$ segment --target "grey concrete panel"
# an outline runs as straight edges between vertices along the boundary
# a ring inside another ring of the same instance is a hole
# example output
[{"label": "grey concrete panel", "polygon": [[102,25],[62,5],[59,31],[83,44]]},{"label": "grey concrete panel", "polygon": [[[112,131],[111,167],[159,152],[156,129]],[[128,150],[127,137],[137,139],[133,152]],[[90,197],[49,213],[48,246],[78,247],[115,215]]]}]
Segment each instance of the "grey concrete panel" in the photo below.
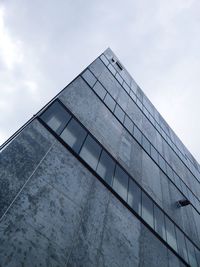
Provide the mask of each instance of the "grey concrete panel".
[{"label": "grey concrete panel", "polygon": [[103,63],[98,57],[89,67],[89,68],[98,79],[99,77],[106,67]]},{"label": "grey concrete panel", "polygon": [[54,141],[54,137],[37,121],[35,120],[25,128],[17,138],[12,141],[6,149],[1,152],[0,157],[0,171],[1,175],[0,180],[0,218],[14,198],[17,193],[32,173],[51,145]]},{"label": "grey concrete panel", "polygon": [[143,151],[142,156],[142,186],[151,196],[159,205],[162,205],[162,193],[160,173],[159,167],[157,166],[149,156],[148,154]]}]

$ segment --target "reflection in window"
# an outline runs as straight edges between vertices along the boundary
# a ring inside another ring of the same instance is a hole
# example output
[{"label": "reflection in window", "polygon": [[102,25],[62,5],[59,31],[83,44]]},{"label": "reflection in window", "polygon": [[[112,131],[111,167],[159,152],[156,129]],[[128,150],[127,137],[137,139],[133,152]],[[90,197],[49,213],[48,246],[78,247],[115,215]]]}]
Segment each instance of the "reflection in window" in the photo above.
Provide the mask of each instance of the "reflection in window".
[{"label": "reflection in window", "polygon": [[177,250],[177,245],[175,232],[175,228],[173,223],[165,216],[166,228],[166,232],[167,242],[176,252]]},{"label": "reflection in window", "polygon": [[94,88],[94,90],[101,99],[105,99],[104,98],[106,94],[106,91],[102,85],[98,82],[97,82],[94,87],[93,90]]},{"label": "reflection in window", "polygon": [[92,73],[92,72],[87,69],[82,75],[82,76],[88,84],[92,87],[93,87],[97,79],[95,77]]},{"label": "reflection in window", "polygon": [[105,103],[112,112],[114,111],[115,103],[114,99],[107,93],[104,101]]},{"label": "reflection in window", "polygon": [[102,154],[101,155],[99,163],[98,162],[97,173],[103,178],[111,187],[113,178],[114,173],[115,163],[113,159],[108,155],[108,153],[103,150]]},{"label": "reflection in window", "polygon": [[140,215],[141,215],[141,190],[139,186],[131,179],[129,179],[129,183],[128,200],[128,204],[132,207],[134,211]]},{"label": "reflection in window", "polygon": [[115,68],[110,64],[109,63],[108,68],[115,77],[116,72]]},{"label": "reflection in window", "polygon": [[127,93],[129,94],[130,90],[130,89],[126,82],[123,82],[123,86]]},{"label": "reflection in window", "polygon": [[166,163],[164,159],[159,155],[159,165],[162,170],[166,173]]},{"label": "reflection in window", "polygon": [[125,114],[124,112],[119,105],[116,105],[114,113],[119,120],[123,123]]},{"label": "reflection in window", "polygon": [[133,127],[134,127],[133,123],[128,116],[125,116],[124,125],[129,131],[131,133],[133,133]]},{"label": "reflection in window", "polygon": [[141,144],[142,138],[142,134],[140,130],[136,127],[134,127],[134,136],[137,141]]},{"label": "reflection in window", "polygon": [[86,136],[87,132],[86,131],[76,120],[72,119],[69,123],[67,127],[64,130],[61,135],[61,137],[74,151],[78,153]]},{"label": "reflection in window", "polygon": [[174,181],[174,177],[173,173],[174,173],[172,169],[169,165],[169,164],[166,163],[167,169],[167,174],[172,181]]},{"label": "reflection in window", "polygon": [[166,239],[165,223],[164,220],[164,213],[161,211],[162,210],[155,205],[154,206],[154,210],[155,226],[155,230],[165,241]]},{"label": "reflection in window", "polygon": [[56,101],[49,107],[47,109],[40,117],[48,126],[58,134],[60,134],[68,122],[70,120],[71,116],[61,104],[57,101]]},{"label": "reflection in window", "polygon": [[132,90],[130,91],[130,95],[134,102],[135,101],[136,103],[136,96]]},{"label": "reflection in window", "polygon": [[142,193],[142,217],[153,229],[153,203],[151,199],[143,192]]},{"label": "reflection in window", "polygon": [[192,267],[197,267],[198,265],[197,266],[197,261],[195,255],[194,245],[186,238],[186,243],[188,254],[189,262]]},{"label": "reflection in window", "polygon": [[102,149],[100,145],[89,135],[88,135],[80,152],[80,155],[84,160],[87,163],[95,170],[96,170],[97,165],[101,150]]},{"label": "reflection in window", "polygon": [[178,248],[178,252],[180,256],[184,258],[186,262],[188,262],[188,258],[186,245],[185,240],[184,234],[176,227],[177,244]]},{"label": "reflection in window", "polygon": [[127,201],[127,197],[128,181],[128,175],[123,171],[121,167],[118,166],[120,165],[116,165],[115,173],[113,183],[113,187],[118,194],[126,201]]}]

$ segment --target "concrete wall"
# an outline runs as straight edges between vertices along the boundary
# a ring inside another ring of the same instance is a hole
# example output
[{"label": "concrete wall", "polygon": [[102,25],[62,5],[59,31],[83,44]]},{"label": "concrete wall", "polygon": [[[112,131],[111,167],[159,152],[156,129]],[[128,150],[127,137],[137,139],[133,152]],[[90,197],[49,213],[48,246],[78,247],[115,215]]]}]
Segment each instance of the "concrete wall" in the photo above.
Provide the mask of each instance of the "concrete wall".
[{"label": "concrete wall", "polygon": [[[165,247],[127,208],[95,177],[64,147],[49,134],[38,121],[34,121],[1,153],[1,159],[4,164],[0,181],[1,189],[3,183],[8,185],[3,192],[4,196],[9,196],[1,207],[0,236],[0,267],[37,266],[138,266],[182,266],[176,256]],[[17,188],[12,192],[11,187]],[[9,161],[12,156],[13,162]]]}]

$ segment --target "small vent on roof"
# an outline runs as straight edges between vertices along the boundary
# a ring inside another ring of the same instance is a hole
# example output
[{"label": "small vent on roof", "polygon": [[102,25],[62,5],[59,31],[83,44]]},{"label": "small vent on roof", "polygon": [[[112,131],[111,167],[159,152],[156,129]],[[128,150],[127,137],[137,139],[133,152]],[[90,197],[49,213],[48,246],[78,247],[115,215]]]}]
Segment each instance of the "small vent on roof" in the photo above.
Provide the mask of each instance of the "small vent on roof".
[{"label": "small vent on roof", "polygon": [[118,61],[116,61],[116,64],[121,71],[123,70],[123,68],[120,62]]}]

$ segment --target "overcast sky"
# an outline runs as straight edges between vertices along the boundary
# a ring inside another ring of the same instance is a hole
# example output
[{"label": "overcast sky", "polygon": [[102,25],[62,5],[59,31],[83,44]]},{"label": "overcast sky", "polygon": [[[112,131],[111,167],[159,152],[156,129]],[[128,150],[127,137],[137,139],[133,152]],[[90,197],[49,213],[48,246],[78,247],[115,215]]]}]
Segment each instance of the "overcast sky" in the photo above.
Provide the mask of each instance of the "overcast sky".
[{"label": "overcast sky", "polygon": [[2,143],[77,75],[93,60],[108,47],[112,49],[161,114],[200,163],[200,27],[200,0],[126,0],[121,1],[113,0],[36,0],[32,1],[22,0],[0,0],[0,143]]}]

